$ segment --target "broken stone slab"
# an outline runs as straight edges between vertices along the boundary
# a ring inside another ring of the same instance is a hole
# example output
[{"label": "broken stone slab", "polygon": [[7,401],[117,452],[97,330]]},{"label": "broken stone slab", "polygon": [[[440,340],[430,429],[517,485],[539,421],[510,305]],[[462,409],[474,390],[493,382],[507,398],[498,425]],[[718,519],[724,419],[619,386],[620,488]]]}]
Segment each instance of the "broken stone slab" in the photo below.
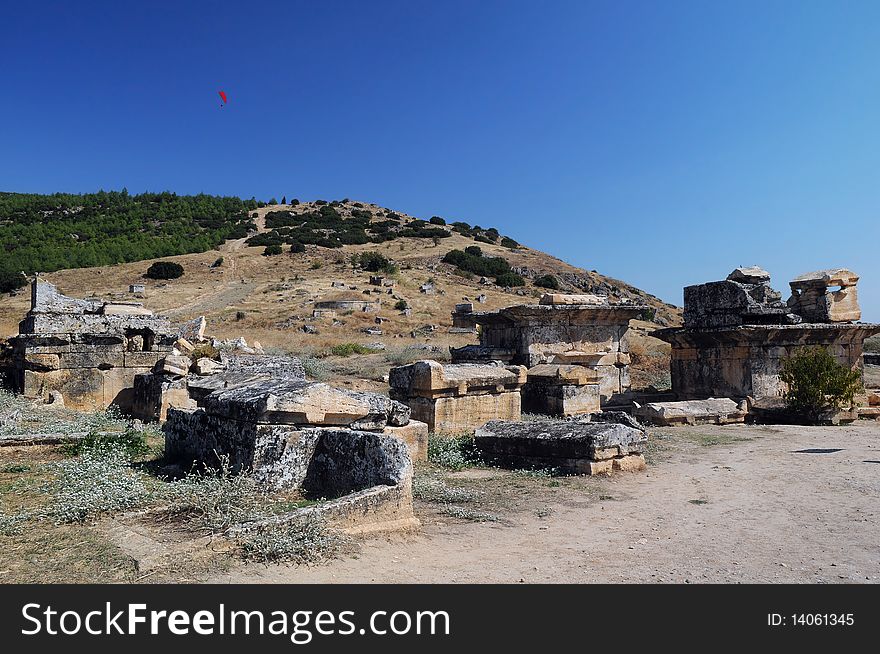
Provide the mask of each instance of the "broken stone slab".
[{"label": "broken stone slab", "polygon": [[591,294],[566,294],[544,293],[539,301],[539,305],[604,305],[608,304],[607,297]]},{"label": "broken stone slab", "polygon": [[174,348],[184,355],[188,355],[192,353],[196,348],[187,340],[183,338],[178,338],[174,344]]},{"label": "broken stone slab", "polygon": [[729,398],[710,398],[705,400],[697,400],[650,403],[643,405],[635,404],[633,414],[642,421],[661,426],[708,424],[715,424],[719,425],[744,422],[748,411],[747,402],[738,403]]},{"label": "broken stone slab", "polygon": [[285,380],[305,380],[305,373],[301,360],[295,357],[287,356],[250,355],[238,352],[221,352],[221,364],[224,369],[216,373],[203,376],[190,376],[188,384],[191,395],[198,399],[218,390],[234,388],[255,382],[274,379]]},{"label": "broken stone slab", "polygon": [[[858,275],[850,270],[841,268],[811,272],[800,276],[789,282],[792,294],[788,301],[788,306],[806,320],[813,322],[848,322],[860,320],[861,314],[857,292]],[[831,287],[840,287],[839,290],[831,290]]]},{"label": "broken stone slab", "polygon": [[765,282],[769,282],[771,278],[770,273],[758,266],[751,266],[749,267],[739,267],[735,269],[727,276],[727,280],[737,282],[744,284],[761,284]]},{"label": "broken stone slab", "polygon": [[410,410],[406,405],[379,394],[338,389],[324,383],[295,380],[274,379],[254,382],[232,389],[215,391],[202,399],[200,403],[210,415],[236,420],[258,423],[333,426],[345,426],[353,429],[381,431],[386,426],[405,426],[410,420]]},{"label": "broken stone slab", "polygon": [[154,370],[154,372],[161,374],[166,374],[184,376],[188,374],[191,361],[188,357],[180,355],[179,356],[169,355],[158,361]]},{"label": "broken stone slab", "polygon": [[579,421],[527,422],[492,421],[476,430],[474,444],[483,459],[492,464],[514,469],[552,469],[563,474],[590,474],[609,473],[615,470],[637,470],[645,468],[641,452],[647,441],[647,435],[642,431],[620,423],[596,423]]},{"label": "broken stone slab", "polygon": [[196,375],[204,376],[216,374],[226,370],[226,368],[223,364],[208,357],[202,357],[196,361],[192,368]]},{"label": "broken stone slab", "polygon": [[191,343],[205,341],[204,335],[207,324],[205,316],[200,316],[190,321],[182,324],[179,329],[178,334],[179,338],[185,339]]}]

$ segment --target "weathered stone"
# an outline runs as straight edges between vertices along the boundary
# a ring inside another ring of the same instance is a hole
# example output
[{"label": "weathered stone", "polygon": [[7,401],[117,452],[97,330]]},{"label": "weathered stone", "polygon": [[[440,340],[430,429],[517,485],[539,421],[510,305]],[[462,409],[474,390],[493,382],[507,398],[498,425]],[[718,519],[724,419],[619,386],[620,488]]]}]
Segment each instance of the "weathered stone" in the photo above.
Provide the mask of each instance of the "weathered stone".
[{"label": "weathered stone", "polygon": [[12,378],[14,390],[29,396],[47,398],[54,390],[61,393],[67,406],[76,409],[102,409],[112,403],[129,410],[135,374],[149,371],[161,357],[171,352],[175,336],[168,320],[151,314],[140,305],[132,303],[107,303],[97,300],[80,300],[63,296],[52,284],[35,278],[31,288],[31,309],[19,326],[19,335],[12,339]]},{"label": "weathered stone", "polygon": [[[790,282],[792,294],[788,301],[788,306],[806,320],[814,322],[847,322],[860,320],[861,314],[857,294],[858,275],[846,269],[832,269],[808,273],[799,276]],[[839,287],[839,290],[830,290],[831,287]]]},{"label": "weathered stone", "polygon": [[542,305],[608,305],[608,298],[602,296],[590,294],[564,294],[544,293],[538,302]]},{"label": "weathered stone", "polygon": [[412,419],[404,426],[386,426],[382,431],[383,434],[390,435],[403,441],[407,445],[410,456],[413,462],[427,461],[428,440],[429,430],[427,423]]},{"label": "weathered stone", "polygon": [[605,298],[599,296],[602,302],[593,302],[590,296],[569,296],[549,294],[543,304],[513,306],[494,312],[470,314],[473,321],[481,327],[479,344],[452,349],[452,359],[454,363],[493,361],[526,365],[530,367],[548,363],[571,364],[577,363],[591,368],[600,387],[600,401],[605,404],[628,400],[629,386],[629,361],[627,335],[630,320],[639,317],[647,307],[628,303],[612,304]]},{"label": "weathered stone", "polygon": [[793,297],[786,306],[782,304],[780,295],[771,289],[768,282],[749,284],[728,280],[685,288],[685,327],[659,330],[651,335],[671,344],[671,373],[673,390],[680,399],[703,399],[709,397],[753,398],[760,399],[781,397],[786,389],[780,377],[782,361],[808,348],[817,346],[827,348],[837,361],[853,369],[861,368],[863,343],[868,337],[880,332],[880,325],[850,324],[835,321],[853,318],[850,301],[826,292],[829,284],[842,285],[841,293],[853,292],[858,276],[844,269],[805,274],[792,282]]},{"label": "weathered stone", "polygon": [[633,412],[636,417],[645,422],[663,426],[680,425],[741,423],[745,421],[746,413],[738,403],[728,398],[711,398],[706,400],[698,400],[651,403],[643,405],[637,405]]},{"label": "weathered stone", "polygon": [[762,284],[770,281],[771,277],[767,271],[757,266],[749,267],[738,267],[727,276],[727,280],[738,282],[742,284]]},{"label": "weathered stone", "polygon": [[134,379],[131,413],[137,418],[147,421],[165,421],[170,408],[192,409],[196,408],[196,402],[189,395],[185,376],[173,378],[165,375],[151,373],[137,374]]},{"label": "weathered stone", "polygon": [[190,393],[194,398],[199,399],[216,390],[236,388],[260,381],[305,379],[305,373],[300,360],[295,357],[283,356],[250,355],[239,353],[221,352],[221,364],[226,370],[204,376],[190,377],[188,384]]},{"label": "weathered stone", "polygon": [[218,390],[205,397],[200,403],[211,415],[257,423],[334,426],[348,426],[359,429],[383,430],[386,425],[403,426],[409,421],[410,412],[407,406],[379,394],[338,389],[327,384],[300,380],[269,380],[252,382],[245,386],[224,390]]},{"label": "weathered stone", "polygon": [[158,362],[155,369],[156,373],[176,375],[184,376],[188,374],[191,362],[189,358],[185,356],[179,356],[169,355]]},{"label": "weathered stone", "polygon": [[184,339],[192,343],[202,342],[205,338],[204,335],[207,323],[204,316],[199,316],[199,317],[183,324],[180,328],[178,332],[179,337]]},{"label": "weathered stone", "polygon": [[474,444],[477,450],[485,460],[493,464],[515,469],[526,468],[553,469],[564,474],[588,474],[611,473],[617,461],[620,470],[637,469],[634,461],[622,461],[622,459],[638,454],[648,439],[643,431],[619,423],[600,423],[567,421],[545,422],[519,422],[491,421],[476,431]]},{"label": "weathered stone", "polygon": [[404,403],[411,408],[413,418],[425,422],[431,431],[450,432],[470,430],[490,420],[499,418],[517,420],[521,413],[520,389],[526,379],[526,369],[521,366],[504,367],[495,365],[459,364],[443,365],[435,361],[427,360],[391,369],[389,374],[390,396]]},{"label": "weathered stone", "polygon": [[188,355],[192,353],[195,349],[194,345],[184,338],[180,338],[175,342],[174,347],[183,354]]},{"label": "weathered stone", "polygon": [[202,357],[197,360],[193,366],[193,371],[198,375],[203,376],[215,374],[219,373],[225,370],[226,368],[222,363],[207,357]]},{"label": "weathered stone", "polygon": [[561,364],[541,364],[528,370],[528,381],[522,389],[522,407],[524,412],[560,416],[569,416],[592,413],[600,411],[600,388],[595,371],[582,366]]}]

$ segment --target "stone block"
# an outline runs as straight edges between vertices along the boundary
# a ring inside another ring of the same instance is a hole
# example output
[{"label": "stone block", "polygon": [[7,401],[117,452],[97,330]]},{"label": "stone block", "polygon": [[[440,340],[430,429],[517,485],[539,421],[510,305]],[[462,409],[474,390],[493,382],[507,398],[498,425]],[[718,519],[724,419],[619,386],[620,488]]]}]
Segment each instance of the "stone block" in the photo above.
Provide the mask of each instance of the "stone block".
[{"label": "stone block", "polygon": [[411,419],[407,425],[399,427],[387,426],[382,431],[383,434],[390,435],[403,441],[407,445],[412,462],[422,462],[427,461],[428,439],[429,429],[427,424],[418,420]]},{"label": "stone block", "polygon": [[745,406],[736,402],[729,398],[711,398],[704,400],[650,403],[643,405],[636,404],[633,414],[642,421],[657,425],[665,426],[705,424],[720,424],[740,423],[744,422],[747,411]]}]

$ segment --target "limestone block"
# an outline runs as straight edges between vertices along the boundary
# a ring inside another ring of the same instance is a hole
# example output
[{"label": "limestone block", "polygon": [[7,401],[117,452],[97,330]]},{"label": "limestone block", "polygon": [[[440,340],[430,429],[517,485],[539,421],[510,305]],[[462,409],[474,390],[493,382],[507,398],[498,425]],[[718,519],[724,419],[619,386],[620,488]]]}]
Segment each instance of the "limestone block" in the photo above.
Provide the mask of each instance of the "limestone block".
[{"label": "limestone block", "polygon": [[327,384],[293,379],[278,379],[255,382],[235,388],[215,391],[204,398],[201,403],[212,415],[239,420],[278,424],[342,426],[355,425],[362,429],[374,429],[380,431],[387,425],[405,426],[410,418],[410,409],[401,403],[379,394],[338,389]]},{"label": "limestone block", "polygon": [[[592,474],[611,473],[615,468],[615,461],[632,457],[642,458],[638,453],[647,441],[647,435],[641,430],[625,424],[564,421],[552,422],[516,422],[492,421],[477,430],[475,436],[475,447],[487,462],[510,468],[550,468],[564,474]],[[636,460],[628,460],[618,464],[618,470],[637,469]],[[630,454],[620,456],[621,448]]]},{"label": "limestone block", "polygon": [[60,358],[58,354],[54,354],[26,353],[24,359],[25,367],[30,370],[43,371],[56,370],[60,368]]},{"label": "limestone block", "polygon": [[544,293],[538,302],[542,305],[604,305],[608,304],[607,298],[602,296],[591,294],[566,294]]},{"label": "limestone block", "polygon": [[139,303],[107,303],[102,308],[103,315],[112,316],[153,316],[152,312]]},{"label": "limestone block", "polygon": [[727,276],[727,280],[733,281],[745,284],[759,284],[770,281],[771,276],[767,271],[757,266],[749,267],[738,267]]},{"label": "limestone block", "polygon": [[412,397],[405,402],[412,409],[412,418],[426,423],[430,431],[438,433],[456,433],[469,432],[491,420],[519,420],[521,416],[521,396],[519,390],[499,393],[430,398]]},{"label": "limestone block", "polygon": [[183,354],[188,355],[192,353],[195,349],[194,345],[184,338],[179,338],[174,342],[174,347],[178,350]]},{"label": "limestone block", "polygon": [[423,360],[408,365],[392,368],[388,376],[393,398],[402,399],[416,396],[425,397],[435,397],[449,395],[461,395],[483,391],[497,392],[498,389],[519,389],[527,380],[527,369],[523,366],[503,366],[478,364],[448,364],[444,365],[432,360]]},{"label": "limestone block", "polygon": [[407,445],[412,462],[420,462],[427,461],[428,439],[429,429],[426,423],[413,419],[411,419],[407,425],[401,427],[387,426],[382,431],[383,434],[390,435],[403,441]]},{"label": "limestone block", "polygon": [[742,406],[729,398],[710,398],[706,400],[650,403],[643,405],[636,404],[633,414],[641,420],[654,424],[668,426],[686,424],[724,424],[745,422],[745,413]]},{"label": "limestone block", "polygon": [[624,456],[612,459],[613,470],[629,472],[640,471],[646,469],[646,463],[643,454],[632,454],[630,455]]},{"label": "limestone block", "polygon": [[201,357],[194,364],[193,369],[196,374],[203,376],[215,374],[223,371],[227,368],[223,364],[208,357]]}]

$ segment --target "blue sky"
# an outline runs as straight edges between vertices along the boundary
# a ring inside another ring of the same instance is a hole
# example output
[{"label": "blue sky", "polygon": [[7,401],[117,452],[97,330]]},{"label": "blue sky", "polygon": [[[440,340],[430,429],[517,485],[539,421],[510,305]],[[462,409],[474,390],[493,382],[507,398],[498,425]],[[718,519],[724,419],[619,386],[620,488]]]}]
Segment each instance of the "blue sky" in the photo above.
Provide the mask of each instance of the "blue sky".
[{"label": "blue sky", "polygon": [[[864,320],[880,319],[880,2],[662,2],[332,1],[252,2],[243,3],[150,2],[4,3],[0,64],[0,190],[31,192],[83,192],[106,188],[312,199],[355,198],[427,217],[438,215],[498,229],[521,242],[627,281],[680,305],[683,285],[724,278],[735,265],[761,264],[773,274],[774,287],[787,292],[787,280],[809,270],[844,265],[859,272]],[[227,91],[229,104],[220,109],[219,89]]]}]

